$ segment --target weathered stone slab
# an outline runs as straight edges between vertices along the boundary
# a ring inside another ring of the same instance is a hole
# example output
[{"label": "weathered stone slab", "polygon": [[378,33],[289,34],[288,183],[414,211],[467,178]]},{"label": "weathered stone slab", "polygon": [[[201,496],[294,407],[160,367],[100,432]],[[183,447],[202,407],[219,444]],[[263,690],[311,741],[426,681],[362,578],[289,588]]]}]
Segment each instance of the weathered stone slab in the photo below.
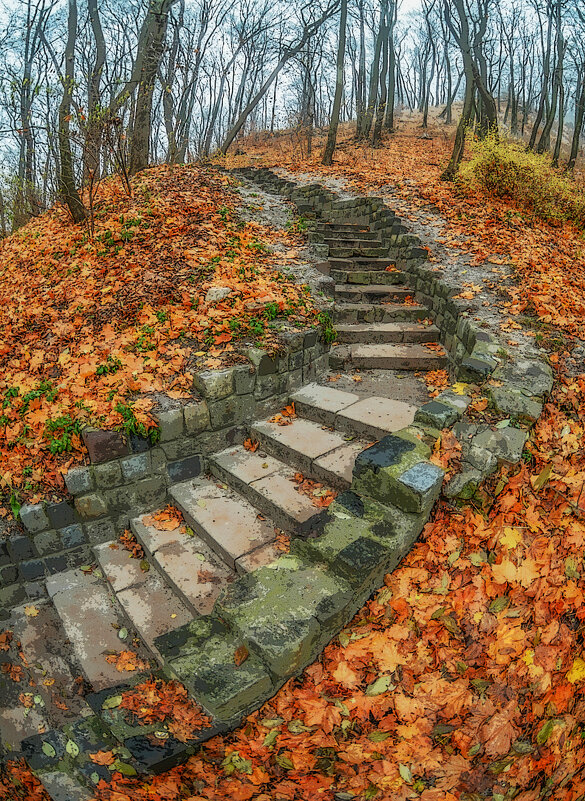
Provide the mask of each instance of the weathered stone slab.
[{"label": "weathered stone slab", "polygon": [[[114,664],[107,663],[105,657],[108,653],[116,653],[124,650],[124,644],[118,636],[118,631],[127,625],[121,610],[111,595],[108,587],[104,580],[78,570],[74,570],[50,576],[47,581],[47,589],[62,622],[77,658],[89,682],[98,690],[119,682],[120,675]],[[147,659],[149,654],[140,646],[137,651],[142,659]]]},{"label": "weathered stone slab", "polygon": [[500,462],[514,464],[520,461],[522,454],[528,435],[526,431],[510,426],[500,429],[486,430],[473,437],[473,444],[492,452]]},{"label": "weathered stone slab", "polygon": [[238,574],[248,573],[273,563],[282,555],[282,550],[277,547],[275,543],[269,543],[243,556],[236,560],[235,567]]},{"label": "weathered stone slab", "polygon": [[543,361],[518,359],[513,363],[501,365],[493,374],[493,379],[519,388],[527,395],[542,398],[550,394],[553,384],[553,375],[551,367]]},{"label": "weathered stone slab", "polygon": [[312,473],[318,480],[338,489],[347,489],[351,484],[356,457],[369,445],[361,439],[350,442],[315,460],[312,465]]},{"label": "weathered stone slab", "polygon": [[212,618],[199,618],[157,642],[167,661],[170,671],[177,676],[199,703],[216,721],[235,722],[253,709],[261,705],[274,691],[270,675],[258,657],[248,653],[243,641],[232,634],[222,622]]},{"label": "weathered stone slab", "polygon": [[311,470],[312,461],[344,445],[347,441],[342,433],[325,429],[321,425],[310,420],[300,418],[295,420],[289,425],[283,426],[267,421],[255,423],[252,429],[252,436],[260,441],[262,446],[276,457],[299,468],[304,474],[309,475]]},{"label": "weathered stone slab", "polygon": [[173,487],[170,494],[178,508],[182,511],[186,521],[193,529],[231,568],[235,568],[236,560],[275,539],[274,526],[267,521],[258,518],[258,511],[239,495],[207,481],[193,481],[182,483]]},{"label": "weathered stone slab", "polygon": [[541,414],[543,409],[543,403],[537,398],[530,397],[522,389],[511,386],[505,387],[495,387],[489,389],[489,394],[496,410],[502,414],[511,416],[524,421],[535,422]]},{"label": "weathered stone slab", "polygon": [[352,591],[347,583],[292,556],[283,556],[273,564],[238,579],[226,592],[216,606],[216,613],[237,630],[249,647],[259,654],[276,678],[294,674],[307,665],[342,624],[352,602]]},{"label": "weathered stone slab", "polygon": [[459,411],[452,406],[435,400],[433,400],[421,406],[416,412],[415,417],[415,422],[420,422],[424,424],[433,426],[441,430],[446,428],[453,424],[460,416]]},{"label": "weathered stone slab", "polygon": [[340,411],[351,405],[359,400],[359,395],[342,391],[334,388],[321,386],[317,384],[310,384],[291,395],[291,401],[295,403],[297,412],[313,421],[329,425],[333,425],[335,421],[335,415]]},{"label": "weathered stone slab", "polygon": [[416,407],[403,402],[375,396],[360,401],[348,407],[338,414],[336,418],[336,424],[338,428],[372,438],[380,438],[411,424],[415,418]]}]

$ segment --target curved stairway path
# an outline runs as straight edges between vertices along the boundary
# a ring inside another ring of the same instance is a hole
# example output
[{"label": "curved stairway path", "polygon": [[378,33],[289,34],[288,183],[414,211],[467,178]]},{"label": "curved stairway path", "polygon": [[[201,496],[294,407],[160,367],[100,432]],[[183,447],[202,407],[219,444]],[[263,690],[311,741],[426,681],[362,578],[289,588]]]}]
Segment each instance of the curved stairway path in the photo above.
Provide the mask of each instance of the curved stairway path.
[{"label": "curved stairway path", "polygon": [[[422,530],[441,487],[444,472],[428,461],[438,432],[412,405],[382,397],[365,397],[314,383],[290,394],[297,415],[290,420],[266,419],[250,423],[246,435],[258,445],[252,452],[241,443],[207,457],[207,475],[171,486],[169,499],[182,513],[186,525],[168,531],[156,526],[151,511],[131,521],[131,528],[146,557],[135,559],[116,540],[94,547],[96,564],[56,574],[47,580],[48,597],[14,611],[3,629],[12,635],[0,645],[1,743],[5,758],[23,755],[55,801],[87,801],[97,781],[110,779],[112,772],[162,771],[179,762],[213,734],[232,728],[313,660],[410,549]],[[330,366],[426,370],[444,366],[446,359],[427,309],[413,302],[404,274],[396,269],[396,253],[382,243],[374,228],[347,218],[343,200],[311,228],[310,241],[329,250],[325,270],[334,281],[334,315],[339,341],[330,354]],[[174,738],[164,722],[145,727],[119,707],[121,696],[149,676],[180,680],[209,719],[186,743]],[[451,423],[463,415],[467,402],[451,395],[445,398]],[[123,651],[132,652],[139,670],[120,673],[115,656]],[[90,756],[99,751],[112,752],[115,761],[99,766]],[[282,553],[283,534],[290,536],[290,553]],[[338,495],[326,509],[322,497]]]},{"label": "curved stairway path", "polygon": [[335,302],[333,317],[340,344],[333,348],[330,357],[330,365],[333,369],[348,366],[373,369],[432,370],[444,367],[447,361],[445,351],[439,343],[439,329],[433,325],[427,308],[415,302],[406,275],[396,268],[396,255],[378,239],[368,226],[333,222],[316,222],[308,238],[311,243],[328,246],[328,259],[324,269],[334,282],[333,290]]}]

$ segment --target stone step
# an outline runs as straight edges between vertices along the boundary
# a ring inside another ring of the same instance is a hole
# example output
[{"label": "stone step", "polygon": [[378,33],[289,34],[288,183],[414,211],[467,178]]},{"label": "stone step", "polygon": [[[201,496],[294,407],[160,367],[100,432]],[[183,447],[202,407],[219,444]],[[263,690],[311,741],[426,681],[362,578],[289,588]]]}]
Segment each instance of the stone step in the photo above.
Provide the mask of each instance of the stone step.
[{"label": "stone step", "polygon": [[340,343],[353,343],[376,344],[405,342],[409,343],[434,342],[438,341],[440,331],[436,326],[419,323],[405,323],[348,324],[336,325],[337,338]]},{"label": "stone step", "polygon": [[143,515],[131,521],[131,528],[149,558],[155,565],[182,601],[194,615],[205,615],[210,613],[217,598],[226,585],[235,578],[235,574],[208,546],[195,532],[189,533],[184,525],[172,531],[160,531]]},{"label": "stone step", "polygon": [[117,598],[138,633],[151,650],[156,653],[155,638],[191,620],[192,613],[173,590],[157,569],[147,561],[135,558],[116,541],[95,546],[94,550],[102,570]]},{"label": "stone step", "polygon": [[330,259],[345,259],[380,258],[387,255],[387,249],[383,247],[370,247],[365,245],[361,247],[348,247],[337,245],[330,245],[328,253]]},{"label": "stone step", "polygon": [[443,349],[441,353],[429,349],[421,344],[404,344],[367,344],[341,345],[333,348],[330,353],[329,362],[332,369],[336,369],[348,364],[356,368],[371,369],[423,370],[434,370],[444,367],[447,363],[447,358]]},{"label": "stone step", "polygon": [[319,221],[314,227],[314,231],[329,233],[349,233],[355,238],[375,239],[377,234],[369,230],[369,227],[357,224],[347,224],[331,222],[323,222]]},{"label": "stone step", "polygon": [[[23,739],[38,733],[39,729],[57,727],[74,720],[88,708],[79,692],[80,688],[78,679],[82,672],[69,643],[61,621],[52,603],[47,599],[31,601],[26,615],[25,606],[16,607],[11,613],[10,619],[3,624],[2,631],[11,631],[12,637],[8,649],[0,652],[0,663],[13,665],[20,673],[20,681],[15,681],[9,672],[0,671],[0,742],[12,751],[18,750]],[[25,707],[20,697],[22,693],[29,695],[32,702],[31,707]]]},{"label": "stone step", "polygon": [[[120,682],[120,674],[115,665],[106,661],[106,655],[130,649],[136,652],[141,659],[150,660],[151,654],[136,638],[121,607],[117,602],[107,582],[95,574],[75,569],[50,576],[47,580],[47,591],[61,620],[76,657],[87,680],[95,690],[105,689]],[[125,628],[129,635],[122,640],[118,633]]]},{"label": "stone step", "polygon": [[333,426],[339,431],[343,431],[359,438],[363,448],[372,442],[411,424],[418,408],[409,404],[377,396],[360,399],[359,395],[316,384],[310,384],[295,392],[290,399],[294,401],[297,412],[301,416],[322,424]]},{"label": "stone step", "polygon": [[333,317],[334,323],[346,324],[369,323],[413,322],[425,319],[429,316],[429,311],[425,306],[387,303],[383,305],[362,303],[337,303],[333,308]]},{"label": "stone step", "polygon": [[214,482],[203,479],[182,482],[170,488],[170,495],[175,505],[181,510],[186,521],[200,538],[232,569],[242,573],[269,563],[281,554],[273,545],[276,534],[274,526],[269,521],[258,518],[258,510],[245,500],[240,494]]},{"label": "stone step", "polygon": [[331,248],[355,249],[368,248],[382,248],[383,244],[379,239],[371,238],[364,239],[355,237],[338,235],[333,236],[327,235],[323,237],[323,243],[328,245]]},{"label": "stone step", "polygon": [[350,284],[337,284],[335,287],[335,295],[338,300],[354,303],[380,303],[403,300],[407,297],[412,296],[412,290],[408,287],[390,284],[389,285],[371,284],[366,285]]},{"label": "stone step", "polygon": [[408,285],[408,275],[403,272],[395,270],[390,271],[376,270],[378,271],[342,270],[333,270],[329,269],[329,274],[336,284],[361,284]]},{"label": "stone step", "polygon": [[282,426],[268,421],[255,423],[251,430],[251,437],[259,441],[261,448],[282,461],[297,468],[304,476],[331,484],[334,488],[344,490],[350,486],[353,464],[358,453],[366,447],[368,443],[349,441],[347,434],[335,431],[309,419],[295,419],[290,425]]},{"label": "stone step", "polygon": [[396,267],[396,260],[393,258],[361,257],[357,256],[353,258],[345,257],[337,257],[330,253],[329,261],[330,265],[330,270],[353,271],[386,271],[388,267]]},{"label": "stone step", "polygon": [[229,448],[210,457],[210,468],[212,473],[228,485],[239,492],[264,515],[273,521],[274,525],[292,534],[307,534],[318,528],[324,517],[323,510],[314,504],[308,496],[297,491],[294,478],[297,471],[279,460],[261,451],[250,452],[241,446]]}]

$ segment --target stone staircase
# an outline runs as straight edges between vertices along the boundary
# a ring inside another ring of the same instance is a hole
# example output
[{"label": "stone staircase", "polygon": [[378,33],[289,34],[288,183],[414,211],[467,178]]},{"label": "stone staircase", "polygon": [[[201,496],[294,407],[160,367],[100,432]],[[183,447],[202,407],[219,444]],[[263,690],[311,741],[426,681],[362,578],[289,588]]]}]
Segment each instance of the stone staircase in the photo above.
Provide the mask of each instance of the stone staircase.
[{"label": "stone staircase", "polygon": [[[47,580],[48,598],[36,602],[34,615],[19,606],[4,629],[13,631],[13,648],[0,652],[0,662],[23,665],[25,681],[2,680],[3,701],[0,718],[5,753],[23,753],[54,800],[90,798],[92,786],[117,768],[95,765],[88,754],[112,750],[123,772],[162,771],[192,751],[197,742],[231,726],[308,663],[367,596],[389,563],[398,561],[420,531],[428,513],[430,496],[406,511],[376,504],[364,515],[363,501],[350,491],[362,451],[381,438],[396,440],[432,471],[432,498],[436,497],[442,474],[425,460],[431,449],[415,437],[415,444],[391,435],[400,431],[424,439],[425,430],[414,425],[416,408],[401,402],[355,394],[312,383],[289,396],[297,415],[254,422],[248,426],[248,448],[240,443],[211,455],[206,476],[174,484],[169,497],[183,516],[185,525],[164,531],[148,513],[131,521],[131,528],[145,555],[135,559],[117,540],[95,546],[96,564],[56,574]],[[121,718],[108,703],[149,673],[181,680],[212,721],[187,747],[166,733],[158,748],[152,745],[152,733]],[[331,544],[331,526],[334,544],[355,547],[357,541],[365,543],[353,553],[348,578],[338,576],[347,568],[335,553],[338,569],[326,570]],[[130,649],[140,661],[138,673],[121,673],[106,656]],[[209,643],[209,625],[220,655],[198,659],[206,650],[192,643]],[[20,693],[32,687],[33,705],[24,716]],[[246,670],[235,670],[233,653],[244,646]],[[283,532],[290,537],[292,555],[282,554]],[[280,576],[284,584],[279,592],[270,583]],[[339,495],[327,509],[321,498]],[[312,482],[304,492],[297,491],[301,480]],[[372,547],[377,565],[372,582]]]},{"label": "stone staircase", "polygon": [[439,342],[439,330],[429,318],[428,309],[415,301],[405,273],[396,268],[397,254],[387,247],[367,225],[316,221],[309,236],[309,242],[328,248],[328,260],[322,267],[334,282],[332,288],[335,301],[333,316],[339,343],[331,352],[330,364],[333,369],[349,366],[357,368],[403,370],[433,370],[443,367],[447,362],[446,354]]}]

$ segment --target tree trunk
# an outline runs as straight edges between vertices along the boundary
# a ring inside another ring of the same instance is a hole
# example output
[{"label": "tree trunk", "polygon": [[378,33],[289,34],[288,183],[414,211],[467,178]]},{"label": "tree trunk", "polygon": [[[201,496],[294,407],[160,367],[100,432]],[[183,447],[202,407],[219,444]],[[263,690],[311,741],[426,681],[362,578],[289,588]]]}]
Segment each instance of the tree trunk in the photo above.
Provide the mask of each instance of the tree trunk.
[{"label": "tree trunk", "polygon": [[577,100],[575,108],[575,119],[570,156],[567,164],[567,168],[572,171],[575,166],[579,150],[581,134],[583,129],[583,125],[585,117],[585,64],[583,64],[578,80],[577,89]]},{"label": "tree trunk", "polygon": [[152,120],[152,109],[154,86],[161,60],[167,31],[169,9],[176,0],[151,0],[146,23],[146,33],[142,65],[132,126],[132,133],[129,152],[129,174],[134,174],[148,166]]},{"label": "tree trunk", "polygon": [[339,37],[336,68],[336,85],[328,136],[323,156],[322,163],[327,166],[332,164],[337,138],[338,125],[343,93],[344,65],[346,34],[347,12],[347,0],[342,0],[341,4],[340,17]]},{"label": "tree trunk", "polygon": [[84,220],[86,216],[86,211],[81,201],[75,185],[75,181],[70,139],[70,128],[69,124],[72,94],[74,83],[74,66],[75,44],[77,32],[77,9],[76,0],[68,0],[68,32],[65,53],[65,64],[63,93],[58,114],[58,135],[60,166],[59,173],[59,189],[61,196],[68,207],[74,222],[78,223]]}]

